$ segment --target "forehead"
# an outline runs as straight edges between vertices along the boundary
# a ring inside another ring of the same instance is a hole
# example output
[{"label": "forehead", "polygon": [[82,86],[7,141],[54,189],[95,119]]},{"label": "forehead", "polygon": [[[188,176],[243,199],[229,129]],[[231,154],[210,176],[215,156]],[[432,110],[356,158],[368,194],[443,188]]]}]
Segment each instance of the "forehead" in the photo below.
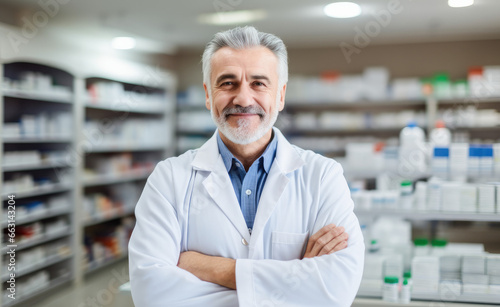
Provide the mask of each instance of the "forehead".
[{"label": "forehead", "polygon": [[245,69],[253,72],[266,73],[271,75],[271,78],[275,73],[277,76],[278,59],[272,51],[263,46],[240,49],[235,49],[228,47],[224,47],[215,52],[212,58],[211,65],[211,77],[230,71]]}]

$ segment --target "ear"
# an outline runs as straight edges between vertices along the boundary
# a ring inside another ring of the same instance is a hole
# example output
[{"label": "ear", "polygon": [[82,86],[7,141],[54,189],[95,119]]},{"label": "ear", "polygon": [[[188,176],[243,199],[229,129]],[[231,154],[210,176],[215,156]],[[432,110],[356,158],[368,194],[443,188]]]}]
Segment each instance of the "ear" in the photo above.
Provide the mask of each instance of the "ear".
[{"label": "ear", "polygon": [[284,107],[285,103],[285,99],[286,89],[287,84],[284,84],[282,88],[279,90],[280,96],[280,100],[279,111],[282,111]]},{"label": "ear", "polygon": [[206,107],[209,111],[211,108],[211,107],[209,95],[208,89],[206,84],[204,82],[203,85],[206,97]]}]

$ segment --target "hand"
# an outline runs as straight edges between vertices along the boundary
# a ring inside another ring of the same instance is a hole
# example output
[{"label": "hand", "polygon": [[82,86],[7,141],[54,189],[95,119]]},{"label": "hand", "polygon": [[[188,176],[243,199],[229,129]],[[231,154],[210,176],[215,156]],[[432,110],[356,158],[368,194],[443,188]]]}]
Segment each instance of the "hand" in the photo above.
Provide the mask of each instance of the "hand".
[{"label": "hand", "polygon": [[318,231],[309,238],[305,253],[303,258],[310,258],[327,254],[331,254],[337,251],[339,251],[347,247],[348,234],[345,231],[344,226],[337,227],[333,224],[328,224],[330,225],[325,226]]},{"label": "hand", "polygon": [[234,259],[221,257],[211,256],[192,251],[187,251],[180,254],[177,266],[191,273],[203,281],[212,282],[231,289],[236,289],[235,268],[236,261]]}]

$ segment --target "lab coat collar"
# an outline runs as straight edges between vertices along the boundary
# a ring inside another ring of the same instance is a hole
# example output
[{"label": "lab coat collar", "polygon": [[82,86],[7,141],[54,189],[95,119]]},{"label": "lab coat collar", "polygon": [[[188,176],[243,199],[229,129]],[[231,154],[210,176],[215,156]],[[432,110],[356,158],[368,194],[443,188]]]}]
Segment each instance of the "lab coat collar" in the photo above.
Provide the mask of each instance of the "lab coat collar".
[{"label": "lab coat collar", "polygon": [[[277,163],[282,173],[285,174],[292,172],[304,165],[305,161],[300,156],[296,149],[289,143],[278,128],[273,127],[274,132],[277,137],[277,151],[274,163]],[[217,141],[217,136],[218,130],[216,130],[212,137],[200,148],[198,150],[192,164],[195,169],[209,171],[214,171],[221,161],[218,159],[222,159],[219,153]]]}]

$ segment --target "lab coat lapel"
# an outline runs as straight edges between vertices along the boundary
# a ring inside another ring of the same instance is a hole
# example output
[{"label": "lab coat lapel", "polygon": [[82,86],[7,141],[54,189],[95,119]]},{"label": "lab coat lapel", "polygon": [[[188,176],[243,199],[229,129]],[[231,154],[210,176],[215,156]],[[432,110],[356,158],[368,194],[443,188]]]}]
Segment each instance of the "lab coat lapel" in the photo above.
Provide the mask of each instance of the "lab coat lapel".
[{"label": "lab coat lapel", "polygon": [[277,128],[273,129],[278,138],[277,150],[275,159],[270,170],[261,196],[256,215],[250,243],[250,259],[255,251],[255,247],[259,246],[256,242],[262,239],[262,233],[269,219],[273,213],[284,191],[290,180],[287,175],[304,165],[304,161],[300,156],[295,148],[291,145]]},{"label": "lab coat lapel", "polygon": [[250,235],[240,207],[227,171],[224,165],[222,158],[219,153],[216,136],[217,130],[212,138],[203,145],[198,151],[191,165],[196,169],[203,171],[209,171],[210,173],[202,183],[207,192],[217,205],[231,222],[243,238],[248,242],[250,241]]}]

